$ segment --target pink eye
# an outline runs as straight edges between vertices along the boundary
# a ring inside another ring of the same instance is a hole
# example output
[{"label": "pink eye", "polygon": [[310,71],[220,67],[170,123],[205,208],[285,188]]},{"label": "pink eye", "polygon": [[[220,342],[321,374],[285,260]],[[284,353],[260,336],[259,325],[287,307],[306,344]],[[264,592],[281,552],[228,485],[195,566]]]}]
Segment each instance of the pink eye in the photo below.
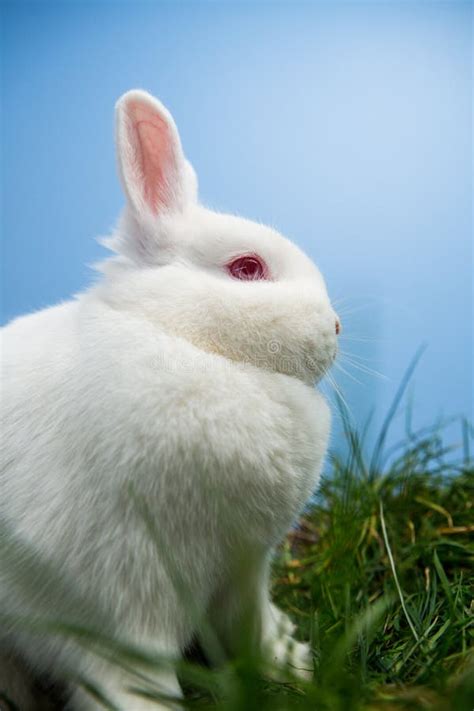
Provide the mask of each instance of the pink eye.
[{"label": "pink eye", "polygon": [[268,278],[268,270],[264,262],[257,255],[251,254],[238,257],[227,264],[227,269],[230,275],[234,278],[244,280],[262,280]]}]

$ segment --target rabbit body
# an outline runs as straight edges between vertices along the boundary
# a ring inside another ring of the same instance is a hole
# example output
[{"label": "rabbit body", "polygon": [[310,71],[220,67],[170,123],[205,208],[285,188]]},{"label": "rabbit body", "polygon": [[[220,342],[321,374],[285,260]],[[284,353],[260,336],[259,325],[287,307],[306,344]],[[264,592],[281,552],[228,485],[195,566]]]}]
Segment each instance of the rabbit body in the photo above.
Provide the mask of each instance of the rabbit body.
[{"label": "rabbit body", "polygon": [[[243,625],[251,629],[254,641],[274,662],[309,668],[308,648],[292,641],[292,623],[270,603],[268,584],[270,556],[316,487],[329,436],[330,414],[323,397],[313,386],[335,356],[334,315],[318,270],[296,247],[269,228],[202,208],[193,196],[194,180],[187,163],[175,161],[181,171],[171,191],[168,165],[166,210],[145,210],[147,202],[156,208],[163,196],[151,204],[147,185],[134,189],[126,173],[134,168],[134,135],[122,145],[122,177],[130,203],[109,246],[120,254],[104,264],[102,280],[72,301],[17,319],[2,330],[2,469],[0,475],[0,521],[11,534],[59,571],[76,596],[100,610],[111,634],[169,658],[178,657],[193,637],[210,628],[224,652],[237,653]],[[73,667],[96,681],[116,707],[128,711],[157,708],[127,692],[128,675],[58,635],[27,635],[13,626],[4,629],[4,645],[13,644],[39,671]],[[13,614],[77,615],[60,591],[39,584],[35,591],[24,592],[6,569],[0,572],[0,611]],[[220,268],[237,254],[264,254],[273,279],[243,283]],[[173,149],[180,157],[177,133],[164,107],[143,92],[131,92],[122,108],[155,112],[159,131],[164,120]],[[171,665],[160,674],[160,689],[179,698],[179,686]],[[95,709],[93,699],[77,688],[70,701],[73,709]],[[160,173],[143,163],[138,174],[142,182],[159,180]],[[166,149],[158,140],[161,166]]]}]

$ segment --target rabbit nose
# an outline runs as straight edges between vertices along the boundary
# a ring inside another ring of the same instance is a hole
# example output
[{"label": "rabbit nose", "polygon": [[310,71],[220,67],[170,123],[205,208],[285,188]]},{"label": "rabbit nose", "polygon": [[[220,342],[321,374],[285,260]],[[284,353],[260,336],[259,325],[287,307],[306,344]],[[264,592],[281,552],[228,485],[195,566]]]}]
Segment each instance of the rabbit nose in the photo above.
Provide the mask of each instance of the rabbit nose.
[{"label": "rabbit nose", "polygon": [[336,335],[339,335],[341,329],[341,325],[339,319],[336,319],[335,324],[335,329]]}]

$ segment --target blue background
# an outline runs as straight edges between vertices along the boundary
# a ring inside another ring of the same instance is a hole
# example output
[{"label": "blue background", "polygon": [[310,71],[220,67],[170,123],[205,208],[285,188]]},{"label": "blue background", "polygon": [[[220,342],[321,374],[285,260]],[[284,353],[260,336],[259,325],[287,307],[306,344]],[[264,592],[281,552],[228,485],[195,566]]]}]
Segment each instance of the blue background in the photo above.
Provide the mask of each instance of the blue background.
[{"label": "blue background", "polygon": [[[341,359],[341,364],[357,381],[335,370],[355,421],[361,424],[375,405],[374,432],[411,358],[422,342],[427,346],[411,387],[415,424],[426,425],[443,415],[472,415],[473,394],[472,302],[472,6],[470,2],[325,2],[306,3],[162,2],[3,3],[2,230],[2,321],[66,298],[85,287],[93,277],[87,266],[105,253],[93,239],[110,231],[123,202],[116,174],[112,133],[114,103],[121,93],[136,86],[150,90],[170,108],[178,124],[186,152],[199,173],[201,198],[209,205],[271,223],[300,244],[319,264],[344,322],[341,348],[354,356],[356,367]],[[402,435],[404,417],[400,412],[391,439]],[[458,429],[450,429],[453,443],[459,439]],[[381,372],[382,378],[366,372],[367,367]]]}]

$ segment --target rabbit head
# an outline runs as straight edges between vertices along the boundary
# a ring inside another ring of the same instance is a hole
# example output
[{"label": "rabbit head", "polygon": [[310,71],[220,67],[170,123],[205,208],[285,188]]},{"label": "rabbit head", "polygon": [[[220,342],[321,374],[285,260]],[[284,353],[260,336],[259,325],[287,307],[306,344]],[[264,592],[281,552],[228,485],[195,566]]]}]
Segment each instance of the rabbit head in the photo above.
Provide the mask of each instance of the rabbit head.
[{"label": "rabbit head", "polygon": [[317,268],[301,250],[273,229],[239,217],[214,212],[200,205],[197,198],[197,182],[193,169],[185,158],[174,121],[165,107],[149,94],[137,90],[126,93],[116,106],[116,138],[119,169],[127,203],[116,233],[109,244],[120,256],[109,265],[109,276],[102,287],[117,308],[130,310],[172,336],[184,339],[203,351],[221,355],[228,359],[297,377],[309,383],[318,381],[331,364],[337,352],[336,337],[340,325],[329,300],[323,278]]}]

